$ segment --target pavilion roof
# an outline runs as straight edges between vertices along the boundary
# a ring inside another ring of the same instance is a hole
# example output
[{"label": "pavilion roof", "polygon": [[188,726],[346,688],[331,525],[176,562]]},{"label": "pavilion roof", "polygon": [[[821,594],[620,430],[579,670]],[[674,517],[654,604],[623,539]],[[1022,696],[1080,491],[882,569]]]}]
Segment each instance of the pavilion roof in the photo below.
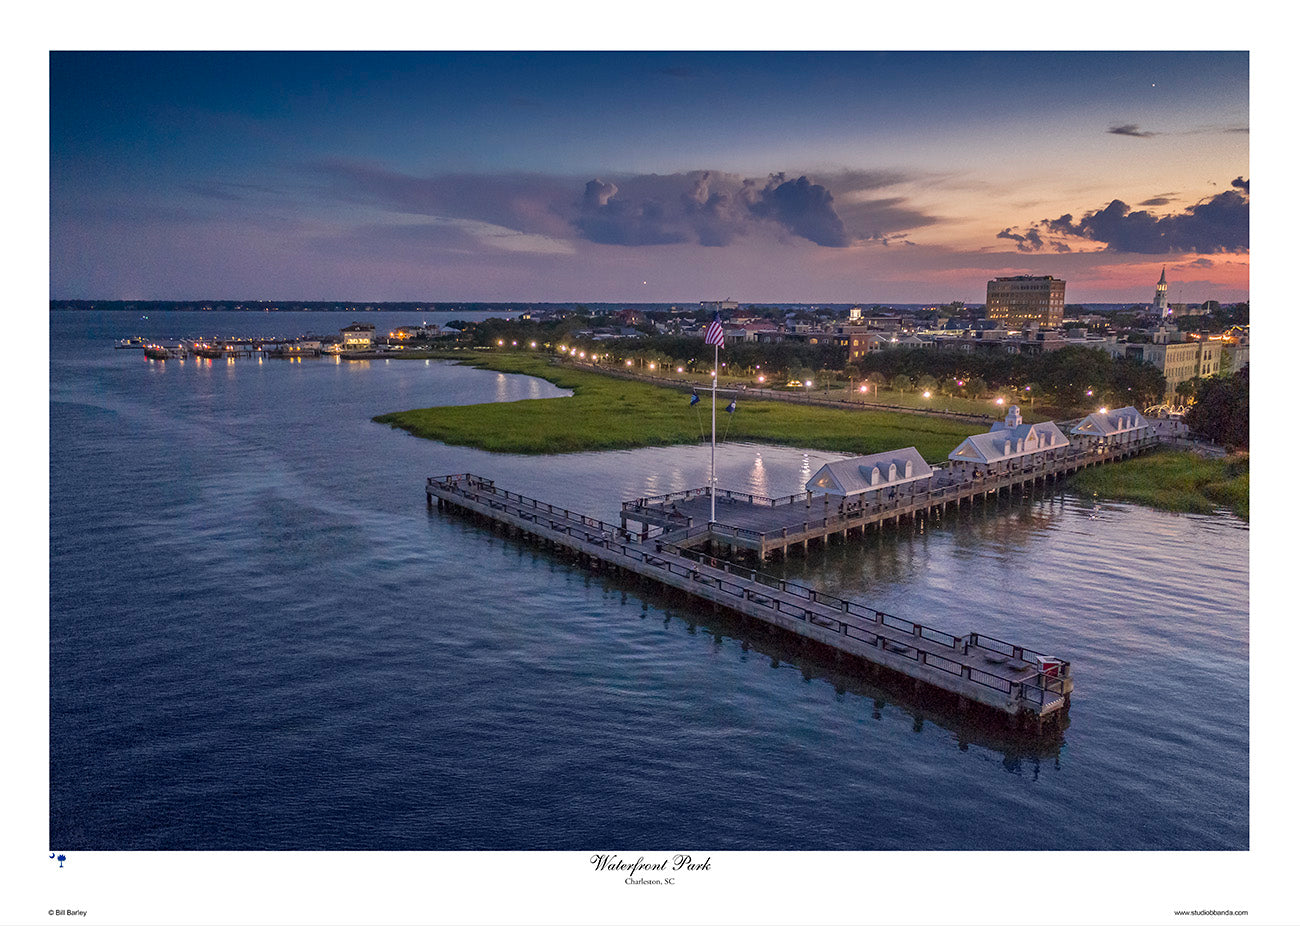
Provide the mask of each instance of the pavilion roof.
[{"label": "pavilion roof", "polygon": [[830,462],[821,467],[806,484],[806,491],[836,495],[849,496],[883,488],[905,484],[930,477],[933,469],[913,446],[902,449]]}]

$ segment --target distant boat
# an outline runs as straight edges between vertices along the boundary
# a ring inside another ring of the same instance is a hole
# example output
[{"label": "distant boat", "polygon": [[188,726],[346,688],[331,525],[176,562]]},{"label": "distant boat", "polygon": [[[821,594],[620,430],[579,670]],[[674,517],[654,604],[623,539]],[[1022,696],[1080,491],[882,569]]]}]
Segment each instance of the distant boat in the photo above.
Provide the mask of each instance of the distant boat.
[{"label": "distant boat", "polygon": [[145,339],[142,337],[129,337],[121,340],[115,345],[115,349],[143,349],[145,346]]}]

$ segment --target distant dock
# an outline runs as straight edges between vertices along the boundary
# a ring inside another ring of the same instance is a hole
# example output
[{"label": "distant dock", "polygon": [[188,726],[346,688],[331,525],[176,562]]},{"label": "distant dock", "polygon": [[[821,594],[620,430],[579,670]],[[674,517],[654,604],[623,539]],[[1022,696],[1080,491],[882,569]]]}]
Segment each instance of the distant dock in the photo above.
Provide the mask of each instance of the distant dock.
[{"label": "distant dock", "polygon": [[[953,699],[959,712],[981,707],[1015,726],[1036,732],[1059,725],[1068,711],[1073,684],[1069,662],[976,632],[958,636],[689,549],[710,539],[709,524],[674,524],[671,531],[654,538],[606,522],[497,487],[492,481],[470,473],[428,478],[425,489],[429,505],[472,516],[550,547],[570,551],[593,569],[607,569],[646,580],[782,630],[829,650],[837,659],[856,658],[869,673],[888,672],[908,680],[917,691],[938,691]],[[793,510],[792,504],[772,507]]]}]

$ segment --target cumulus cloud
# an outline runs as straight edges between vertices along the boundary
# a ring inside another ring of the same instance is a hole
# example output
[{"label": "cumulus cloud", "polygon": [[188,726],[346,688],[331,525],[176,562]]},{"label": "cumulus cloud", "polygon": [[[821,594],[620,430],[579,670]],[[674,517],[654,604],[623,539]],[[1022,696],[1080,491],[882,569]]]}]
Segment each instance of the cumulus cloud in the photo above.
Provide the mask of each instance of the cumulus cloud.
[{"label": "cumulus cloud", "polygon": [[591,208],[598,208],[606,206],[611,198],[618,193],[618,187],[614,184],[598,179],[594,179],[586,184],[583,200],[584,207]]},{"label": "cumulus cloud", "polygon": [[1116,199],[1103,208],[1086,214],[1076,222],[1071,214],[1041,221],[1038,225],[1052,234],[1103,243],[1108,250],[1133,253],[1156,254],[1173,252],[1200,253],[1244,252],[1249,250],[1249,211],[1248,180],[1238,178],[1232,182],[1233,188],[1208,198],[1181,212],[1162,216],[1145,210],[1133,211],[1126,203]]},{"label": "cumulus cloud", "polygon": [[1152,131],[1143,131],[1136,124],[1114,125],[1107,129],[1107,133],[1139,138],[1144,138],[1151,137],[1160,134]]},{"label": "cumulus cloud", "polygon": [[1039,232],[1032,228],[1023,234],[1014,233],[1010,227],[999,232],[996,237],[1016,241],[1017,249],[1024,252],[1034,252],[1042,249],[1044,242]]},{"label": "cumulus cloud", "polygon": [[689,241],[708,246],[725,246],[739,237],[757,232],[763,225],[826,247],[845,247],[854,241],[836,210],[830,190],[804,176],[789,180],[783,172],[759,179],[702,170],[682,175],[648,175],[624,179],[621,187],[598,179],[588,182],[574,225],[584,238],[600,243],[630,245],[679,243]]},{"label": "cumulus cloud", "polygon": [[582,210],[574,223],[584,238],[597,243],[631,246],[680,243],[688,240],[686,233],[663,202],[652,198],[636,201],[616,198],[620,189],[614,184],[597,179],[587,182],[581,204]]},{"label": "cumulus cloud", "polygon": [[[744,237],[760,236],[807,241],[822,247],[844,247],[863,242],[884,244],[901,239],[907,231],[937,221],[897,197],[882,197],[876,192],[909,179],[895,172],[843,171],[823,178],[777,172],[760,178],[715,171],[586,177],[582,179],[526,174],[500,175],[445,174],[419,178],[367,164],[333,162],[311,166],[312,174],[326,181],[321,195],[409,215],[469,220],[525,234],[632,247],[689,243],[710,247],[725,247]],[[832,192],[832,187],[847,192],[842,204]]]},{"label": "cumulus cloud", "polygon": [[842,221],[834,208],[832,195],[826,187],[813,183],[805,176],[792,180],[786,180],[783,173],[771,177],[756,201],[749,207],[755,215],[771,219],[794,235],[827,247],[843,247],[851,243]]}]

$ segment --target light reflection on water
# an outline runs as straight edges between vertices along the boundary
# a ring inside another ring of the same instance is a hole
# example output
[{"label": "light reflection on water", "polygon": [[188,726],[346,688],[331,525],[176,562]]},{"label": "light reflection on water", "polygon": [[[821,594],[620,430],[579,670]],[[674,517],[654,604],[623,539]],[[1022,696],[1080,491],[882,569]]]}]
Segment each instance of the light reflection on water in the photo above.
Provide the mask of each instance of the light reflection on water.
[{"label": "light reflection on water", "polygon": [[[51,320],[51,841],[78,848],[566,848],[626,844],[776,849],[1025,848],[1023,820],[1049,820],[1070,848],[1242,849],[1247,845],[1247,527],[1233,518],[1171,515],[1054,492],[1010,498],[769,563],[767,568],[956,633],[974,629],[1070,658],[1078,683],[1064,742],[1038,752],[980,733],[672,596],[581,570],[554,555],[424,507],[425,476],[476,471],[509,488],[612,521],[623,500],[707,485],[709,445],[544,457],[507,456],[425,442],[369,421],[372,415],[404,408],[561,394],[544,382],[437,363],[239,362],[227,367],[147,362],[110,344],[137,331],[120,315],[80,313]],[[833,454],[729,442],[718,449],[719,486],[775,497],[793,493]],[[259,334],[260,315],[221,321]],[[809,780],[837,783],[831,802]],[[315,316],[309,330],[345,321]]]}]

